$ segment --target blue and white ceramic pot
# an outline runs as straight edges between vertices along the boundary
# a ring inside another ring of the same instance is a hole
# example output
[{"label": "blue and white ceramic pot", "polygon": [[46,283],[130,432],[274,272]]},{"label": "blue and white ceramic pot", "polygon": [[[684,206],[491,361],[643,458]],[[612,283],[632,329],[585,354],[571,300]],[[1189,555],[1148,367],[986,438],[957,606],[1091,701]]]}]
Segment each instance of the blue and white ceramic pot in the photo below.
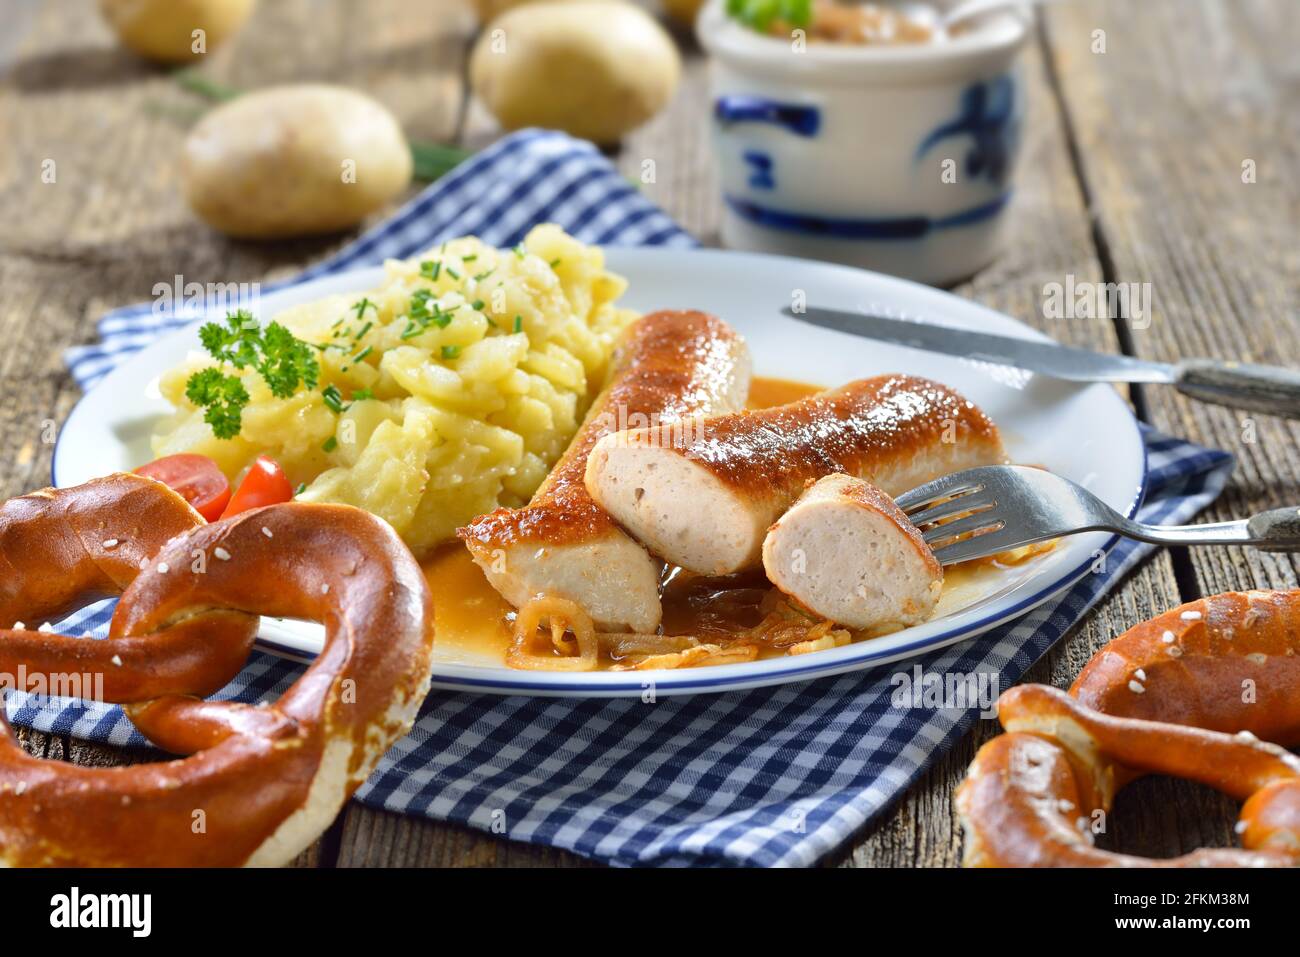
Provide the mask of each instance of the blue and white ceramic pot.
[{"label": "blue and white ceramic pot", "polygon": [[726,17],[723,0],[710,0],[697,21],[697,33],[712,59],[712,117],[724,207],[721,239],[730,247],[848,263],[934,284],[948,284],[969,276],[995,258],[1010,199],[1024,113],[1024,91],[1016,56],[1027,37],[1026,20],[1012,12],[990,17],[966,33],[925,44],[857,47],[760,34]]}]

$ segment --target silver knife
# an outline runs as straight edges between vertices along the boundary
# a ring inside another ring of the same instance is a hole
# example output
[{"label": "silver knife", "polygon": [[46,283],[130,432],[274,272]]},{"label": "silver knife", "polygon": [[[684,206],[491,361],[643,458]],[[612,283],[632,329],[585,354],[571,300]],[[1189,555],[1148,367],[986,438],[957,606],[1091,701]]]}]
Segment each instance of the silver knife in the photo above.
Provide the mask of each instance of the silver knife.
[{"label": "silver knife", "polygon": [[1176,363],[1151,362],[1126,356],[1110,355],[1073,347],[972,331],[951,326],[808,306],[802,312],[786,306],[783,314],[819,327],[912,348],[1029,370],[1066,381],[1170,384],[1185,395],[1211,403],[1300,419],[1300,373],[1279,367],[1206,359],[1183,359]]}]

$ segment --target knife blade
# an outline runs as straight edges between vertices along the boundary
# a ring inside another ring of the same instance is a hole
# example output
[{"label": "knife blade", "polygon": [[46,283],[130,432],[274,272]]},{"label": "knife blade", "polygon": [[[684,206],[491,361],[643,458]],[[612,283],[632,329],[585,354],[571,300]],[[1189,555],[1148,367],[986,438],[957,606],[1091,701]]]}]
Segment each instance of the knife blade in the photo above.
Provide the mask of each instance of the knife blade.
[{"label": "knife blade", "polygon": [[1131,357],[1109,355],[1057,344],[973,331],[953,326],[887,317],[868,313],[848,312],[809,306],[802,314],[789,307],[782,310],[785,315],[821,327],[916,349],[1025,369],[1068,381],[1171,383],[1175,382],[1175,368],[1169,364],[1141,360]]},{"label": "knife blade", "polygon": [[809,306],[800,311],[787,306],[781,310],[784,315],[818,327],[911,348],[1023,369],[1066,381],[1170,384],[1188,396],[1212,403],[1300,418],[1300,374],[1280,367],[1207,359],[1183,359],[1176,363],[1153,362],[1128,356],[1106,354],[1070,346],[975,331],[951,325]]}]

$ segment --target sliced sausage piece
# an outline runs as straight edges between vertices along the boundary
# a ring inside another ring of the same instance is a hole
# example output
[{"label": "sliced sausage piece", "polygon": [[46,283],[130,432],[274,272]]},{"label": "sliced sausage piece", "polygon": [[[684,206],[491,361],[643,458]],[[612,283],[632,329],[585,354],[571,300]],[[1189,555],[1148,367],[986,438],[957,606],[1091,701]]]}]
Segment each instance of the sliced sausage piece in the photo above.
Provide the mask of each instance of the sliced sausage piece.
[{"label": "sliced sausage piece", "polygon": [[724,575],[757,567],[766,529],[795,501],[808,482],[837,472],[868,480],[892,496],[949,472],[1007,461],[997,427],[978,407],[944,385],[916,377],[893,375],[857,381],[780,407],[686,420],[672,425],[617,433],[599,440],[589,457],[585,481],[592,498],[653,553],[672,563],[702,574]]},{"label": "sliced sausage piece", "polygon": [[743,408],[750,382],[750,359],[745,341],[719,318],[696,311],[666,311],[646,315],[630,325],[612,361],[609,383],[595,401],[572,442],[525,509],[497,509],[457,532],[491,583],[516,608],[541,594],[569,599],[585,609],[599,629],[653,633],[662,617],[658,585],[662,566],[591,500],[583,481],[588,454],[600,438],[625,428],[654,425],[701,413],[718,413]]},{"label": "sliced sausage piece", "polygon": [[890,497],[868,482],[841,473],[815,481],[768,531],[763,543],[762,558],[767,577],[776,587],[815,614],[857,630],[887,631],[916,624],[931,617],[943,586],[942,567],[920,534]]}]

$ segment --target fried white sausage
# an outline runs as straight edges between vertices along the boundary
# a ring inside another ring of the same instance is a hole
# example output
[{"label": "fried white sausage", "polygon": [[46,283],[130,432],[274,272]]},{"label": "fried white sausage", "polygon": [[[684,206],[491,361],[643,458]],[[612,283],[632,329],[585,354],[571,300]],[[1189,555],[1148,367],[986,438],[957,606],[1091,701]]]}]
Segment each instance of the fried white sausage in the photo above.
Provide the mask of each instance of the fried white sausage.
[{"label": "fried white sausage", "polygon": [[757,567],[766,530],[794,502],[809,481],[838,472],[866,479],[891,496],[950,472],[1007,460],[996,426],[978,407],[944,385],[916,377],[892,375],[858,381],[784,406],[688,420],[668,426],[623,431],[599,440],[588,458],[585,481],[592,498],[653,553],[672,563],[702,574],[722,575]]},{"label": "fried white sausage", "polygon": [[742,409],[750,386],[750,359],[745,341],[715,316],[693,311],[664,311],[646,315],[630,326],[613,360],[610,379],[566,451],[525,509],[497,509],[457,532],[494,587],[516,608],[541,594],[568,599],[582,607],[600,629],[653,633],[662,616],[658,587],[662,566],[593,502],[583,483],[588,454],[600,438],[632,425],[668,422],[690,415]]},{"label": "fried white sausage", "polygon": [[762,558],[767,577],[776,587],[819,616],[855,629],[892,630],[925,621],[932,615],[943,585],[942,568],[918,531],[892,499],[868,483],[839,472],[814,482],[768,531],[763,544]]}]

